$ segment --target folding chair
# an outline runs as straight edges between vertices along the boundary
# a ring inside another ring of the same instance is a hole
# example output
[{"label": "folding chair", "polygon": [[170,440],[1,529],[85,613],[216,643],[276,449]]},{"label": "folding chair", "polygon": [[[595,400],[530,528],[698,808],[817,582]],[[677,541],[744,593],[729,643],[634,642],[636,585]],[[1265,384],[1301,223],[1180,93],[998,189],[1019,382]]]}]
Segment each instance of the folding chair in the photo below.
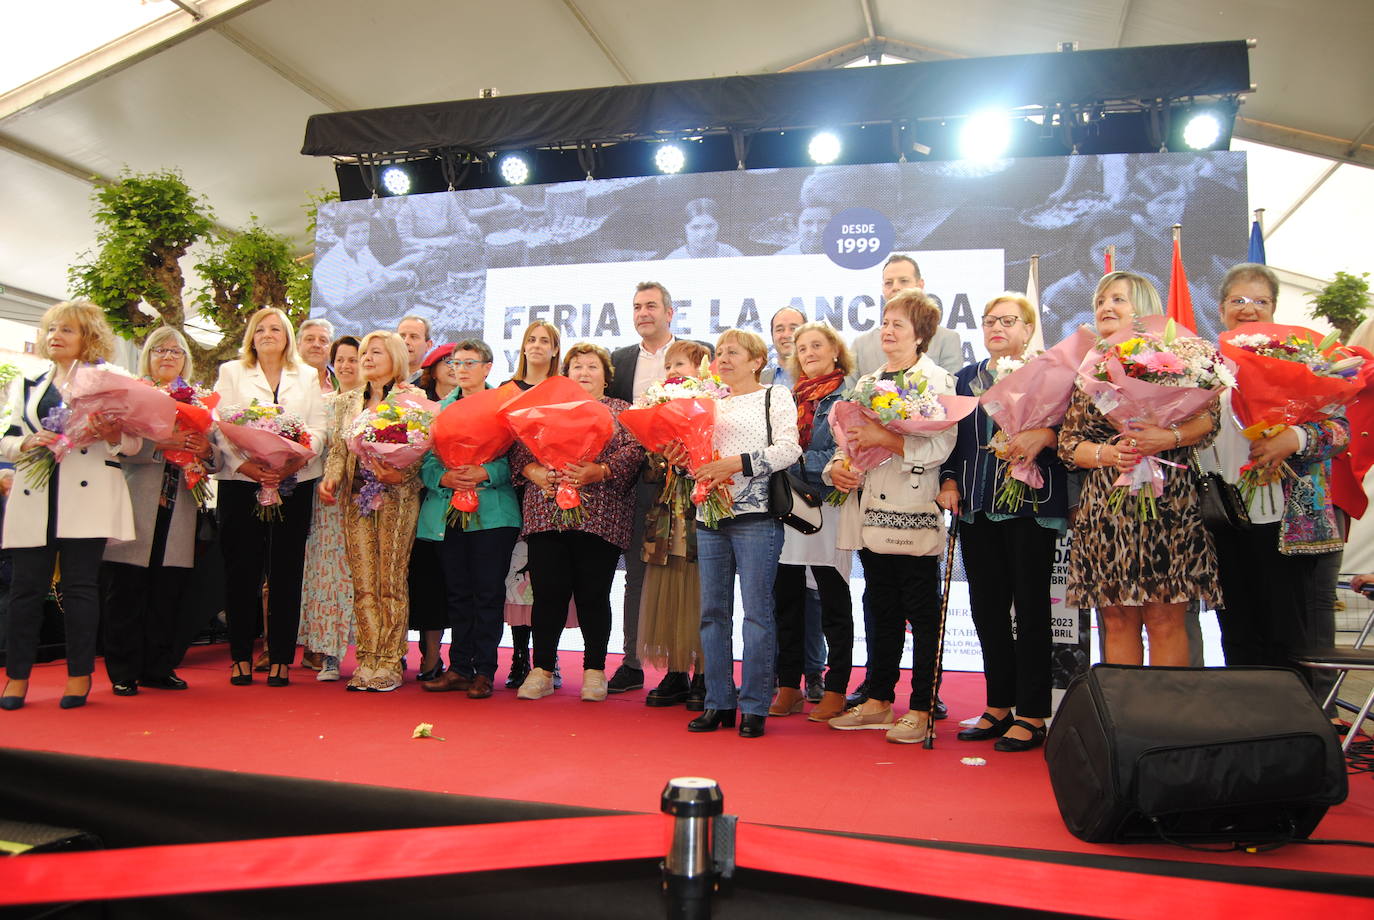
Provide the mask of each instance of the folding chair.
[{"label": "folding chair", "polygon": [[[1361,706],[1337,696],[1345,678],[1350,671],[1374,672],[1374,647],[1364,647],[1374,628],[1374,608],[1373,606],[1352,648],[1336,646],[1310,648],[1301,650],[1292,656],[1295,662],[1307,668],[1339,671],[1334,683],[1322,704],[1325,710],[1334,703],[1337,707],[1357,714],[1342,744],[1342,750],[1346,751],[1374,707],[1374,686]],[[1349,588],[1349,582],[1341,582],[1342,587]]]}]

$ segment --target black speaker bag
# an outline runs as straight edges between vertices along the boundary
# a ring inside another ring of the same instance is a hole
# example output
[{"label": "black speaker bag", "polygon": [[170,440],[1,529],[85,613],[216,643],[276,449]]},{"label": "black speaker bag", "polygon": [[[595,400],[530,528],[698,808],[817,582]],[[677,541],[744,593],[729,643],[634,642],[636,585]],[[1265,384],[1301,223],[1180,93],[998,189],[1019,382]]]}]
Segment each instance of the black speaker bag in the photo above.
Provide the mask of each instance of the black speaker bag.
[{"label": "black speaker bag", "polygon": [[1262,842],[1309,836],[1330,806],[1344,801],[1348,791],[1344,757],[1332,728],[1304,681],[1293,671],[1270,668],[1191,669],[1098,665],[1070,685],[1048,732],[1045,751],[1051,782],[1063,820],[1074,835],[1088,842],[1207,841]]}]

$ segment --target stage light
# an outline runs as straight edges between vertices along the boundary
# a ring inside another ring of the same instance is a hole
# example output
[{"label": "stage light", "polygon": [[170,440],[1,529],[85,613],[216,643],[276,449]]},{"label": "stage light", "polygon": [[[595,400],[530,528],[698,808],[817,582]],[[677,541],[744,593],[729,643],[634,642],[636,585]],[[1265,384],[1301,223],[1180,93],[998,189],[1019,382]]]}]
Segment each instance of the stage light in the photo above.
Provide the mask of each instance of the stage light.
[{"label": "stage light", "polygon": [[661,173],[672,174],[680,172],[685,166],[685,155],[681,147],[674,144],[664,144],[659,147],[654,156],[655,165]]},{"label": "stage light", "polygon": [[517,185],[526,183],[530,176],[530,167],[526,160],[519,155],[511,154],[502,158],[499,163],[499,171],[504,181],[509,185]]},{"label": "stage light", "polygon": [[1196,150],[1203,150],[1212,147],[1221,136],[1222,128],[1220,121],[1215,114],[1207,111],[1193,115],[1184,126],[1183,137],[1184,143],[1190,148]]},{"label": "stage light", "polygon": [[1011,142],[1011,125],[1005,114],[994,112],[986,112],[973,115],[965,121],[960,136],[960,146],[961,156],[966,159],[987,160],[1001,158],[1006,152]]},{"label": "stage light", "polygon": [[839,158],[841,151],[841,143],[839,138],[831,132],[820,132],[813,136],[808,145],[808,154],[814,163],[824,165],[832,163]]},{"label": "stage light", "polygon": [[389,195],[405,195],[411,190],[412,184],[409,174],[403,168],[392,166],[383,171],[381,178],[383,186]]}]

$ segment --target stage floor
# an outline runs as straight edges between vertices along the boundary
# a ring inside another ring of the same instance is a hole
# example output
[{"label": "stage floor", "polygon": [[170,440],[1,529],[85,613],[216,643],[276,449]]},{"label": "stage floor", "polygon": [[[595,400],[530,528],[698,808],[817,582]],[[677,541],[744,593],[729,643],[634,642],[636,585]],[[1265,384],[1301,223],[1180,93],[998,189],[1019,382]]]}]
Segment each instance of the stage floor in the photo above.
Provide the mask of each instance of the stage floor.
[{"label": "stage floor", "polygon": [[[982,711],[982,675],[949,673],[942,694],[951,711],[933,750],[886,743],[881,732],[837,732],[799,716],[770,719],[765,738],[745,741],[729,730],[701,736],[684,731],[689,715],[682,707],[648,708],[642,690],[611,697],[603,704],[579,702],[577,654],[563,653],[564,690],[531,703],[502,688],[489,700],[475,701],[460,693],[428,694],[412,681],[390,694],[346,693],[343,683],[317,683],[314,672],[296,668],[289,688],[267,688],[262,673],[247,689],[229,686],[226,647],[193,647],[179,672],[192,686],[185,692],[143,690],[136,698],[115,698],[100,672],[88,706],[67,712],[57,707],[65,673],[62,661],[36,667],[26,707],[0,714],[0,743],[18,748],[497,798],[654,813],[666,779],[683,775],[709,776],[720,782],[727,812],[756,823],[1058,854],[1374,876],[1367,848],[1294,844],[1266,853],[1202,853],[1161,845],[1109,846],[1084,843],[1069,834],[1059,817],[1041,753],[1007,754],[954,739],[958,720]],[[1374,774],[1351,775],[1349,800],[1330,810],[1313,837],[1374,841]],[[444,740],[413,740],[413,730],[424,721]],[[963,761],[983,757],[983,766]]]}]

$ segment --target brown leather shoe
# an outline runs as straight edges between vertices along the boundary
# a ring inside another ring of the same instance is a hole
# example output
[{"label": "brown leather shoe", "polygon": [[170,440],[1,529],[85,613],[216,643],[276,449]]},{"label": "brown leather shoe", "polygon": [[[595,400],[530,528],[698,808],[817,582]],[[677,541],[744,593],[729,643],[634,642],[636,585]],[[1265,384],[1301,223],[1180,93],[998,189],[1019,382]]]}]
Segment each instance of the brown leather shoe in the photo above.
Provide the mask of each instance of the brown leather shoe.
[{"label": "brown leather shoe", "polygon": [[269,672],[271,664],[269,651],[265,646],[261,652],[254,661],[252,669],[256,672]]},{"label": "brown leather shoe", "polygon": [[474,684],[473,679],[461,675],[454,671],[446,671],[434,680],[422,682],[421,686],[427,691],[439,692],[456,691],[468,691]]},{"label": "brown leather shoe", "polygon": [[321,670],[324,658],[323,654],[306,649],[302,652],[301,661],[302,666],[317,671]]},{"label": "brown leather shoe", "polygon": [[779,687],[768,711],[769,716],[784,716],[801,712],[805,701],[805,696],[802,690],[798,688]]},{"label": "brown leather shoe", "polygon": [[467,691],[467,696],[472,699],[483,699],[491,697],[493,692],[493,679],[485,675],[479,674],[472,678],[471,685]]},{"label": "brown leather shoe", "polygon": [[829,691],[825,691],[820,702],[808,715],[809,720],[815,722],[825,722],[840,715],[845,711],[846,697],[844,693]]}]

